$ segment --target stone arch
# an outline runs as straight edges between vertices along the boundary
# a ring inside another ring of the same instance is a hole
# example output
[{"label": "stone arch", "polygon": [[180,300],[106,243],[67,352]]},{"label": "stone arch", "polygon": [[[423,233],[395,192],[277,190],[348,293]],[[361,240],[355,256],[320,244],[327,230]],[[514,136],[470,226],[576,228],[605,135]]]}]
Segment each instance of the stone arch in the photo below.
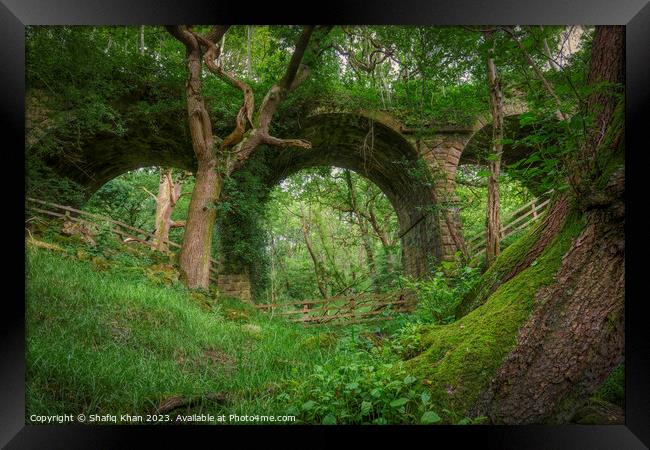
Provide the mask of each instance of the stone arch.
[{"label": "stone arch", "polygon": [[[532,125],[521,125],[520,120],[521,115],[529,111],[527,107],[515,104],[505,108],[506,114],[504,118],[504,137],[516,141],[504,145],[502,160],[504,169],[507,170],[507,166],[528,157],[535,149],[528,145],[523,144],[518,140],[533,133],[534,129]],[[491,144],[491,115],[480,116],[475,123],[462,150],[459,160],[458,165],[471,164],[483,164],[485,155]],[[521,180],[527,188],[536,195],[542,194],[544,190],[539,187],[539,180],[527,178]]]},{"label": "stone arch", "polygon": [[[444,206],[435,189],[436,178],[447,176],[433,171],[416,146],[401,134],[399,122],[386,120],[377,114],[358,113],[321,113],[310,116],[301,122],[300,137],[309,140],[313,146],[310,150],[294,149],[259,149],[251,159],[233,177],[240,176],[247,172],[253,172],[264,180],[265,189],[269,191],[283,179],[303,169],[321,166],[333,166],[352,170],[376,184],[388,198],[396,212],[400,229],[403,267],[406,274],[421,278],[428,273],[429,265],[454,256],[457,246],[449,235],[440,211]],[[226,271],[251,270],[244,264],[238,264],[228,253],[228,249],[224,248]],[[242,220],[234,210],[229,223],[235,223]]]},{"label": "stone arch", "polygon": [[69,150],[44,161],[49,167],[62,176],[76,182],[84,188],[86,200],[98,189],[112,179],[128,171],[144,167],[157,166],[172,167],[192,171],[196,169],[196,162],[186,123],[186,117],[183,111],[175,111],[155,124],[144,120],[129,123],[126,131],[123,135],[107,134],[97,134],[77,148]]},{"label": "stone arch", "polygon": [[[403,125],[388,114],[376,111],[356,111],[352,112],[322,112],[313,114],[301,121],[299,130],[288,132],[292,137],[299,136],[312,142],[312,150],[284,149],[258,149],[251,160],[237,172],[244,173],[252,167],[256,161],[262,161],[267,168],[264,178],[269,190],[283,178],[304,168],[326,165],[350,169],[371,180],[385,193],[396,211],[400,227],[404,269],[407,274],[420,277],[427,273],[430,265],[445,259],[452,259],[463,244],[457,233],[452,236],[456,224],[450,224],[447,215],[440,212],[448,208],[445,197],[438,188],[448,175],[431,164],[421,145],[409,137]],[[131,123],[124,135],[98,135],[83,145],[71,159],[60,158],[46,162],[62,175],[80,183],[86,190],[86,199],[105,183],[127,171],[149,166],[165,166],[194,171],[196,165],[184,113],[179,111],[154,124],[146,121]]]}]

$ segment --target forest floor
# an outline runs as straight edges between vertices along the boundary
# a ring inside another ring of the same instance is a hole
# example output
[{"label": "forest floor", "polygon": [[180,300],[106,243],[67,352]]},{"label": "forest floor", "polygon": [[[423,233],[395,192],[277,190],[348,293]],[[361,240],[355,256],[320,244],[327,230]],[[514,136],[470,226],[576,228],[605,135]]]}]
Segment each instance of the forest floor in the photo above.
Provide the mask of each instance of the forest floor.
[{"label": "forest floor", "polygon": [[[168,256],[135,244],[124,244],[110,232],[100,233],[91,242],[76,236],[65,236],[49,224],[26,238],[26,261],[27,423],[32,415],[81,414],[120,418],[121,414],[140,415],[143,423],[160,412],[163,422],[201,422],[194,414],[213,415],[212,423],[270,423],[254,416],[272,416],[280,423],[453,423],[460,424],[481,423],[483,419],[464,418],[463,408],[442,407],[426,378],[412,369],[413,349],[422,346],[418,323],[403,315],[388,323],[339,327],[305,327],[258,312],[250,305],[209,292],[191,292],[183,286]],[[617,383],[610,383],[607,399],[622,397]],[[462,336],[449,328],[441,327],[446,336]],[[243,421],[233,420],[232,415],[254,417]]]}]

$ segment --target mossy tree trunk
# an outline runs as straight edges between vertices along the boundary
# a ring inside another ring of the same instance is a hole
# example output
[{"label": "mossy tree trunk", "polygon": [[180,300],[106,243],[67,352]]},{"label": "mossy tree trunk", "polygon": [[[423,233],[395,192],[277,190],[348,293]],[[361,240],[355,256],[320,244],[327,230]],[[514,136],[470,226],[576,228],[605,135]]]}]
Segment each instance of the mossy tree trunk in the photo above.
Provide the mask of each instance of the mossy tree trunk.
[{"label": "mossy tree trunk", "polygon": [[[587,113],[593,120],[591,130],[569,168],[572,193],[562,200],[572,210],[584,215],[586,225],[565,254],[552,283],[536,292],[534,310],[519,331],[516,347],[505,359],[473,409],[474,415],[487,415],[492,424],[556,423],[568,421],[583,401],[600,386],[612,370],[622,361],[624,353],[624,139],[623,103],[619,89],[623,82],[624,28],[619,26],[598,26],[595,31],[588,83],[595,89],[587,101]],[[517,267],[527,267],[518,263],[513,265],[509,278],[517,277]],[[547,224],[557,219],[557,212],[551,211],[546,217]]]}]

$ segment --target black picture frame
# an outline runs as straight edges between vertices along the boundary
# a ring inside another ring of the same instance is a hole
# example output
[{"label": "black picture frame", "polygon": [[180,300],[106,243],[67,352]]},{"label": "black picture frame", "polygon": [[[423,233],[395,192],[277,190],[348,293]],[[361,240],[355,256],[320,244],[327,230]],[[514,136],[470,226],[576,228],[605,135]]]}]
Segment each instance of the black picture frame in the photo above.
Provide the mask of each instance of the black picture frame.
[{"label": "black picture frame", "polygon": [[[279,438],[287,445],[294,443],[301,447],[320,447],[330,438],[353,432],[361,438],[384,438],[387,432],[395,433],[404,446],[441,445],[441,437],[452,439],[455,444],[470,442],[483,448],[586,449],[628,449],[647,448],[650,444],[650,358],[648,328],[642,309],[646,298],[643,280],[647,250],[643,233],[644,191],[642,170],[648,167],[644,158],[648,152],[644,126],[650,103],[650,0],[574,0],[570,2],[563,0],[514,0],[425,2],[416,0],[361,2],[328,2],[298,5],[273,2],[258,5],[232,1],[156,2],[144,0],[86,1],[68,0],[2,0],[0,7],[2,106],[5,175],[14,177],[10,185],[16,187],[24,175],[24,96],[25,80],[24,25],[103,25],[189,23],[280,24],[416,24],[421,25],[546,24],[626,25],[626,192],[626,238],[629,242],[626,253],[626,425],[507,426],[367,427],[231,427],[169,426],[141,427],[137,426],[25,425],[25,284],[20,281],[24,271],[24,245],[18,237],[23,226],[24,191],[5,190],[4,261],[9,263],[4,275],[16,271],[3,286],[2,373],[0,405],[0,444],[9,448],[133,448],[135,437],[169,444],[173,441],[186,442],[188,438],[206,438],[214,444],[223,444],[226,437],[236,438],[242,446],[253,436],[264,435],[264,439]],[[309,431],[308,437],[295,438],[295,430]]]}]

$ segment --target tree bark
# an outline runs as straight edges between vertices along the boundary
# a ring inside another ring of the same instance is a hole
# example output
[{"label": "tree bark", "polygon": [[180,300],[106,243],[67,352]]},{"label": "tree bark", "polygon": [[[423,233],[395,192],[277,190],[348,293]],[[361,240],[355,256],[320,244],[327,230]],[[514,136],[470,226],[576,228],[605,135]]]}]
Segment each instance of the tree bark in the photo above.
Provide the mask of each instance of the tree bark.
[{"label": "tree bark", "polygon": [[[168,32],[185,45],[188,75],[186,91],[189,125],[194,150],[197,160],[196,182],[189,208],[184,239],[179,257],[180,272],[189,288],[207,288],[209,284],[209,275],[213,228],[216,217],[216,204],[220,194],[223,177],[228,175],[239,165],[261,144],[310,148],[310,143],[295,139],[279,139],[269,135],[269,128],[273,115],[286,95],[305,79],[308,72],[301,63],[311,37],[314,27],[306,26],[300,36],[286,71],[282,79],[270,89],[261,106],[257,121],[253,123],[254,100],[252,90],[245,84],[224,70],[219,57],[224,45],[223,38],[229,26],[214,26],[205,36],[192,31],[191,27],[167,26]],[[202,61],[215,75],[244,92],[244,103],[237,116],[235,129],[216,149],[210,120],[201,91],[201,77]],[[254,128],[245,138],[245,132],[249,126]],[[222,39],[221,47],[214,44]]]},{"label": "tree bark", "polygon": [[[188,76],[186,86],[186,99],[190,132],[194,151],[197,159],[197,169],[195,179],[195,185],[189,205],[184,237],[178,260],[181,275],[188,287],[207,289],[209,285],[210,263],[214,222],[216,218],[216,203],[220,194],[222,183],[222,176],[218,168],[218,161],[214,146],[211,122],[203,98],[201,88],[202,51],[200,43],[192,32],[177,26],[167,26],[168,31],[185,45]],[[214,27],[222,36],[228,27]],[[216,32],[214,38],[221,37]]]},{"label": "tree bark", "polygon": [[[489,267],[500,252],[500,241],[501,227],[499,181],[501,161],[503,149],[503,120],[504,116],[503,101],[503,96],[494,60],[495,43],[493,40],[492,45],[488,50],[487,63],[487,70],[490,95],[491,112],[493,120],[492,133],[492,150],[489,156],[489,164],[490,174],[488,180],[488,192],[486,218],[487,228],[486,265]],[[485,32],[486,39],[491,39],[491,32]]]},{"label": "tree bark", "polygon": [[172,221],[171,217],[176,204],[181,195],[183,181],[181,177],[175,182],[173,178],[172,169],[161,170],[160,177],[159,191],[156,197],[156,213],[154,238],[152,244],[152,249],[167,252],[169,249],[169,230],[177,224]]},{"label": "tree bark", "polygon": [[[536,294],[534,311],[520,330],[516,346],[503,363],[478,401],[473,413],[488,416],[491,422],[500,424],[559,423],[568,421],[574,413],[602,383],[614,367],[622,361],[624,353],[624,292],[625,288],[624,175],[623,111],[618,88],[605,91],[597,89],[589,97],[587,111],[595,114],[594,125],[587,141],[579,150],[576,158],[581,162],[571,165],[570,181],[574,191],[573,211],[584,215],[587,223],[564,257],[553,284],[540,289]],[[588,79],[591,87],[603,82],[618,85],[623,82],[624,28],[619,26],[596,26]],[[608,168],[597,166],[602,160],[610,162]]]}]

